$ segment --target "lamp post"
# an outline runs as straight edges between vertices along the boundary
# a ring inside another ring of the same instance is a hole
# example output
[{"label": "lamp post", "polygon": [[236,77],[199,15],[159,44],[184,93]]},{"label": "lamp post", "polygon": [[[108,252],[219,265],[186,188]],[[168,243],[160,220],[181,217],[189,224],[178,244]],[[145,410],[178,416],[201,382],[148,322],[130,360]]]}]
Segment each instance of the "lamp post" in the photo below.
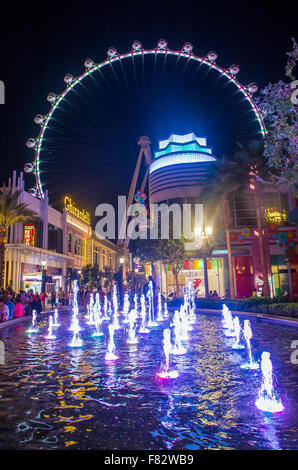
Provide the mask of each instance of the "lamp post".
[{"label": "lamp post", "polygon": [[47,269],[46,265],[47,263],[45,259],[42,259],[41,263],[42,267],[42,281],[41,292],[45,292],[45,289],[47,277]]},{"label": "lamp post", "polygon": [[210,239],[213,230],[211,226],[207,226],[203,231],[200,226],[195,228],[195,232],[196,238],[202,240],[202,246],[200,250],[203,256],[204,270],[205,297],[207,299],[209,299],[209,285],[208,278],[207,259],[210,249]]}]

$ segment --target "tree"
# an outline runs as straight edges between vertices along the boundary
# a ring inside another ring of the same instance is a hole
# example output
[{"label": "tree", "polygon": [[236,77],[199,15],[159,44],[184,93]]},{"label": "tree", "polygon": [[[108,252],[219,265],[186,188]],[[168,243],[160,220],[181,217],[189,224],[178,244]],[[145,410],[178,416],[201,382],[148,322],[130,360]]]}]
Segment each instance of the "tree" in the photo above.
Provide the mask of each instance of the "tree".
[{"label": "tree", "polygon": [[265,181],[268,177],[268,170],[266,158],[264,158],[264,145],[262,141],[256,140],[252,140],[245,144],[238,143],[240,150],[234,155],[237,162],[243,170],[244,179],[246,173],[251,180],[252,180],[253,186],[254,201],[255,205],[257,222],[259,247],[261,268],[263,279],[264,297],[270,297],[270,291],[268,279],[268,274],[263,235],[263,226],[261,214],[261,207],[260,194],[262,185],[259,181]]},{"label": "tree", "polygon": [[89,264],[82,268],[82,277],[81,284],[85,287],[90,289],[91,288],[98,288],[99,285],[102,277],[102,273],[99,269],[98,265],[91,266],[93,265]]},{"label": "tree", "polygon": [[228,264],[230,291],[231,298],[235,298],[233,267],[231,243],[229,227],[230,213],[230,209],[228,199],[230,194],[243,188],[247,182],[248,174],[247,168],[238,165],[234,162],[230,162],[223,160],[218,162],[210,183],[203,189],[199,196],[199,200],[205,205],[204,210],[204,219],[211,221],[211,225],[214,226],[222,213],[225,229],[226,240],[228,255]]},{"label": "tree", "polygon": [[170,264],[174,276],[175,282],[175,291],[178,296],[179,290],[179,283],[178,276],[183,267],[187,254],[185,250],[184,243],[184,239],[182,235],[181,239],[160,239],[158,242],[157,251],[156,255],[159,261],[163,262],[165,264]]},{"label": "tree", "polygon": [[113,271],[109,266],[105,266],[103,270],[102,272],[101,270],[101,274],[103,281],[104,279],[104,288],[109,288],[111,285],[113,281]]},{"label": "tree", "polygon": [[0,287],[4,288],[4,271],[5,249],[5,245],[7,242],[7,236],[8,228],[14,224],[37,220],[39,219],[34,212],[28,208],[27,204],[18,202],[21,191],[17,191],[13,192],[11,188],[2,187],[0,190]]},{"label": "tree", "polygon": [[182,234],[181,239],[173,239],[171,238],[167,239],[141,240],[136,250],[135,254],[141,262],[150,263],[153,267],[153,263],[158,261],[164,264],[170,264],[171,266],[175,281],[175,290],[178,295],[179,285],[178,276],[183,266],[184,262],[187,257],[187,253],[184,246],[184,238]]},{"label": "tree", "polygon": [[[293,89],[292,84],[281,80],[276,83],[269,83],[264,89],[260,91],[260,96],[256,98],[256,102],[263,116],[267,132],[264,143],[264,156],[271,171],[268,172],[267,178],[259,181],[265,184],[285,185],[289,187],[294,185],[297,191],[298,181],[298,168],[297,164],[298,144],[297,129],[298,131],[297,110],[297,105],[292,98],[293,94]],[[298,54],[298,47],[296,41],[292,37],[293,49],[287,54],[288,58],[285,70],[285,74],[290,80],[295,81],[294,69],[297,64]]]}]

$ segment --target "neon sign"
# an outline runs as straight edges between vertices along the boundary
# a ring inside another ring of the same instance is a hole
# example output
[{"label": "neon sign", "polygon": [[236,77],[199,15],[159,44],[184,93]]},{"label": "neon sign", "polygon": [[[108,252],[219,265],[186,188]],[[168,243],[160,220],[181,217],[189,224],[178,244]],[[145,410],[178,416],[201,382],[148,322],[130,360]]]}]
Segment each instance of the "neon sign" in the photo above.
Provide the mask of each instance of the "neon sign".
[{"label": "neon sign", "polygon": [[35,246],[36,230],[36,225],[34,224],[26,225],[24,225],[24,244],[27,246]]},{"label": "neon sign", "polygon": [[272,208],[268,208],[266,209],[265,210],[265,215],[266,221],[271,223],[280,224],[287,222],[288,218],[287,212],[284,209],[281,211],[277,209]]},{"label": "neon sign", "polygon": [[84,210],[78,209],[75,205],[75,204],[69,196],[64,197],[64,204],[67,212],[71,213],[73,215],[82,221],[89,225],[91,225],[91,219],[90,212]]}]

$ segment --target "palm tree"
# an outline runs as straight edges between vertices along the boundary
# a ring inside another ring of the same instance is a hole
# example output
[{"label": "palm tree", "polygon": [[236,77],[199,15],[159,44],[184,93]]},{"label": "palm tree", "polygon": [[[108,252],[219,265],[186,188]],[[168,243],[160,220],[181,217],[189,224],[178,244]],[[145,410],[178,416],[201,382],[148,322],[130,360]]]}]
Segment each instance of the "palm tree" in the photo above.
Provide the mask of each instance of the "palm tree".
[{"label": "palm tree", "polygon": [[205,205],[204,211],[208,220],[212,221],[211,225],[214,225],[222,212],[224,217],[223,217],[225,229],[228,258],[228,264],[230,291],[231,298],[235,298],[234,279],[231,243],[229,227],[230,213],[230,209],[228,199],[230,194],[243,188],[245,184],[245,172],[242,166],[237,165],[233,162],[220,161],[217,166],[212,177],[211,183],[206,186],[201,192],[198,199]]},{"label": "palm tree", "polygon": [[268,174],[268,168],[266,165],[266,160],[264,157],[264,145],[262,141],[256,140],[251,140],[246,144],[238,143],[240,150],[235,155],[235,159],[245,168],[247,168],[254,187],[254,201],[255,205],[257,222],[259,247],[261,268],[263,279],[264,297],[270,297],[270,291],[268,279],[268,273],[263,236],[262,237],[263,230],[263,226],[261,214],[261,203],[260,199],[261,185],[260,181],[264,181]]},{"label": "palm tree", "polygon": [[34,212],[28,208],[27,204],[18,202],[21,191],[17,191],[13,192],[11,188],[2,187],[0,190],[0,288],[4,288],[4,271],[5,249],[5,245],[7,242],[7,236],[8,228],[14,224],[36,220],[38,218]]}]

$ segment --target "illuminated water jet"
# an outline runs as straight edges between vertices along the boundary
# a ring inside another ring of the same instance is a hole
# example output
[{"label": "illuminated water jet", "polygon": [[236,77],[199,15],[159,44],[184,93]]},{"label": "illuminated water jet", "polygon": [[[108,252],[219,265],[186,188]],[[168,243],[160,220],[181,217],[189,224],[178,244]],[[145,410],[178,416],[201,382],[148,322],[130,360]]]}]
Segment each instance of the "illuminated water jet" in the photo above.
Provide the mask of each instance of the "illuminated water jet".
[{"label": "illuminated water jet", "polygon": [[58,323],[58,310],[59,309],[55,308],[54,315],[53,327],[59,327],[60,325],[60,323]]},{"label": "illuminated water jet", "polygon": [[30,327],[27,329],[27,333],[34,333],[39,331],[39,328],[37,326],[37,314],[35,310],[33,310],[32,313],[32,319]]},{"label": "illuminated water jet", "polygon": [[48,332],[46,336],[44,336],[45,339],[50,340],[56,339],[56,337],[57,336],[53,335],[53,317],[51,314],[49,317],[49,323]]},{"label": "illuminated water jet", "polygon": [[270,353],[264,351],[261,356],[261,362],[262,380],[261,387],[259,392],[259,396],[255,403],[256,407],[262,411],[274,413],[283,411],[284,407],[280,399],[274,389],[273,382],[273,370],[272,363],[270,357]]},{"label": "illuminated water jet", "polygon": [[146,327],[146,321],[147,313],[145,297],[143,294],[141,297],[141,310],[140,314],[141,318],[141,323],[139,331],[140,334],[147,334],[151,331]]},{"label": "illuminated water jet", "polygon": [[164,369],[157,373],[157,376],[163,379],[166,379],[177,378],[179,374],[177,370],[171,370],[170,367],[170,353],[172,348],[171,339],[171,333],[170,329],[165,329],[163,333],[163,349],[165,357]]},{"label": "illuminated water jet", "polygon": [[246,342],[247,350],[249,361],[241,365],[242,370],[243,369],[247,369],[254,370],[259,369],[259,364],[253,360],[252,356],[251,345],[252,331],[250,325],[250,321],[248,320],[244,320],[244,331],[243,329],[245,341]]},{"label": "illuminated water jet", "polygon": [[117,360],[118,358],[118,356],[114,353],[116,353],[116,349],[114,341],[114,328],[112,324],[110,324],[108,328],[109,328],[109,341],[106,354],[105,355],[105,359],[108,360]]},{"label": "illuminated water jet", "polygon": [[241,327],[240,323],[239,318],[238,316],[235,316],[234,321],[235,340],[235,342],[232,347],[232,349],[245,349],[245,347],[241,342]]},{"label": "illuminated water jet", "polygon": [[94,317],[95,330],[92,334],[92,337],[99,337],[104,336],[104,334],[101,328],[103,320],[99,312],[97,311],[96,310]]},{"label": "illuminated water jet", "polygon": [[129,322],[129,328],[128,335],[127,344],[137,344],[138,342],[138,340],[136,336],[136,320],[138,315],[136,310],[134,309],[133,309],[129,312],[128,316]]},{"label": "illuminated water jet", "polygon": [[154,295],[153,290],[153,286],[152,281],[150,281],[147,295],[149,305],[148,310],[149,308],[149,317],[148,326],[151,327],[155,327],[159,326],[158,322],[155,321],[154,314],[154,303],[153,299]]}]

